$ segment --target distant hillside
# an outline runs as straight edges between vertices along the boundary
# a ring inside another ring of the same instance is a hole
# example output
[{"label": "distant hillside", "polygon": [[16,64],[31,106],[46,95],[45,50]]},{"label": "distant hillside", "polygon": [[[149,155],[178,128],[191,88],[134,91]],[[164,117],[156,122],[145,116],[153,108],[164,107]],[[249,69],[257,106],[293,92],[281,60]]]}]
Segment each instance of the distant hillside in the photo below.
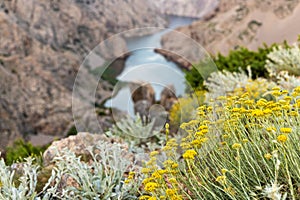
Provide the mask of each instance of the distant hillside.
[{"label": "distant hillside", "polygon": [[[283,40],[287,40],[289,42],[293,42],[297,40],[297,35],[300,34],[300,26],[298,26],[300,17],[300,9],[299,0],[278,0],[274,1],[264,0],[221,0],[215,13],[210,18],[196,22],[189,26],[177,28],[177,30],[185,34],[199,43],[212,54],[219,52],[226,54],[229,50],[240,46],[245,46],[251,49],[255,49],[264,42],[268,44],[276,42],[283,42]],[[180,39],[176,38],[175,34],[169,33],[164,36],[162,40],[162,45],[164,49],[168,50],[176,49],[182,52],[190,53],[189,61],[197,62],[198,60],[197,56],[192,53],[187,45],[187,41],[182,38]]]},{"label": "distant hillside", "polygon": [[182,0],[156,0],[151,2],[157,6],[157,7],[160,12],[163,13],[171,15],[175,15],[189,17],[200,18],[208,14],[209,13],[213,12],[219,1],[217,0],[188,0],[190,1]]}]

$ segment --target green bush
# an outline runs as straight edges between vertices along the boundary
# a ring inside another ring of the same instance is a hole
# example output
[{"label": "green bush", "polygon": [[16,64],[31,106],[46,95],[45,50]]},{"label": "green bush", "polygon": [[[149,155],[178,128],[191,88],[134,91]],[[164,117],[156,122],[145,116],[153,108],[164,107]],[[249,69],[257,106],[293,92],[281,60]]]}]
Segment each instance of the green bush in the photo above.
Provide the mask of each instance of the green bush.
[{"label": "green bush", "polygon": [[74,124],[68,131],[67,134],[67,136],[76,135],[78,134],[76,133],[78,133],[76,128]]},{"label": "green bush", "polygon": [[12,146],[6,148],[5,161],[7,165],[11,165],[13,163],[17,161],[24,161],[24,159],[30,156],[32,156],[39,160],[41,160],[37,158],[41,158],[42,153],[46,150],[47,147],[45,145],[44,147],[34,146],[29,142],[25,142],[22,140],[16,140]]},{"label": "green bush", "polygon": [[[267,55],[272,51],[274,47],[276,48],[278,44],[274,44],[268,47],[265,43],[262,48],[261,46],[257,51],[252,51],[244,47],[241,47],[235,50],[230,51],[228,55],[226,56],[219,53],[212,59],[220,71],[225,70],[231,72],[240,72],[240,68],[247,73],[247,67],[249,66],[251,67],[252,77],[254,79],[259,77],[263,77],[268,78],[268,72],[265,68],[266,61],[267,59]],[[199,73],[196,68],[202,68],[200,63],[194,65],[194,66],[191,70],[186,72],[186,79],[187,81],[193,89],[204,89],[203,82],[203,77]],[[285,41],[284,47],[289,47]]]}]

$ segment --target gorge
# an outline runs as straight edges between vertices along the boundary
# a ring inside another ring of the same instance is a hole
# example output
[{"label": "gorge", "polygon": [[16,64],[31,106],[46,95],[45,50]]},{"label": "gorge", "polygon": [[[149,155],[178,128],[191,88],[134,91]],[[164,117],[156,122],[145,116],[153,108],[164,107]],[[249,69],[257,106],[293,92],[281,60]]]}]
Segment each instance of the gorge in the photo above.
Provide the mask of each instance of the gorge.
[{"label": "gorge", "polygon": [[[185,26],[190,24],[197,19],[188,17],[172,16],[172,15],[168,17],[169,24],[167,29],[157,30],[160,32],[140,37],[133,37],[126,39],[127,47],[131,55],[126,60],[124,70],[117,76],[117,80],[123,82],[128,82],[142,81],[151,83],[151,84],[155,91],[157,102],[160,98],[160,94],[165,86],[170,85],[175,85],[176,96],[184,94],[185,85],[184,74],[178,65],[168,60],[161,55],[155,52],[155,48],[161,48],[160,40],[163,35],[181,26]],[[105,103],[105,107],[114,107],[127,112],[133,117],[133,104],[131,99],[131,95],[129,87],[125,86],[111,99]]]}]

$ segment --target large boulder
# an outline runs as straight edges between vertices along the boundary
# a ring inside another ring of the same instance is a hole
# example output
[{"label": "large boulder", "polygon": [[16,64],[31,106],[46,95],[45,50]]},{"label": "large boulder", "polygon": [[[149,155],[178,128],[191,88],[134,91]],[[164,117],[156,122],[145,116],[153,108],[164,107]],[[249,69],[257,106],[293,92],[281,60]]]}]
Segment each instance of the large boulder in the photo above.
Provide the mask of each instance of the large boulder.
[{"label": "large boulder", "polygon": [[153,88],[150,83],[142,82],[143,81],[140,81],[136,82],[131,82],[130,85],[131,96],[134,103],[136,103],[141,100],[147,100],[150,104],[154,104],[155,102],[155,92]]},{"label": "large boulder", "polygon": [[176,91],[174,86],[173,85],[169,85],[167,86],[163,89],[161,93],[161,97],[160,104],[164,107],[166,111],[170,111],[171,107],[172,109],[173,104],[177,102]]},{"label": "large boulder", "polygon": [[153,88],[150,83],[140,82],[131,82],[130,85],[131,97],[134,104],[134,110],[135,114],[139,114],[141,116],[143,123],[147,123],[150,121],[149,116],[149,110],[152,105],[155,104],[155,92]]}]

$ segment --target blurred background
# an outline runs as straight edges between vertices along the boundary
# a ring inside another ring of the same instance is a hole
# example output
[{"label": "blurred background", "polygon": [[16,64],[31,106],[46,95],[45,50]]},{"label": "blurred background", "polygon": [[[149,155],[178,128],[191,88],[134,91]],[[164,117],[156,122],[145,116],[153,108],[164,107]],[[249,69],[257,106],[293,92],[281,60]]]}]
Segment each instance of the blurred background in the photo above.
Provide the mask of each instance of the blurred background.
[{"label": "blurred background", "polygon": [[[151,1],[129,0],[0,0],[0,151],[5,152],[7,147],[12,145],[18,138],[37,146],[44,146],[55,140],[77,132],[72,115],[72,94],[74,82],[78,71],[81,65],[82,82],[97,82],[96,101],[90,103],[95,104],[98,122],[103,130],[108,130],[115,122],[115,118],[129,115],[133,117],[136,113],[142,113],[144,108],[139,108],[137,104],[138,100],[147,100],[151,104],[161,104],[161,109],[168,112],[174,103],[186,93],[186,72],[192,69],[192,64],[199,62],[200,56],[191,51],[188,40],[192,39],[200,44],[212,55],[222,54],[226,55],[232,50],[245,46],[250,50],[256,50],[264,43],[268,45],[285,42],[290,44],[297,41],[300,28],[298,24],[300,17],[300,6],[298,0],[188,0],[157,0]],[[118,33],[113,44],[100,49],[92,50],[99,44]],[[137,31],[126,32],[132,28],[160,27],[155,32],[150,29],[137,29]],[[87,110],[79,117],[89,119],[89,114],[95,110]],[[188,36],[178,38],[172,30],[178,31]],[[189,56],[185,59],[169,50],[177,51]],[[75,100],[80,104],[83,100],[79,98]],[[145,85],[149,81],[157,84]],[[143,89],[138,92],[134,87]]]}]

